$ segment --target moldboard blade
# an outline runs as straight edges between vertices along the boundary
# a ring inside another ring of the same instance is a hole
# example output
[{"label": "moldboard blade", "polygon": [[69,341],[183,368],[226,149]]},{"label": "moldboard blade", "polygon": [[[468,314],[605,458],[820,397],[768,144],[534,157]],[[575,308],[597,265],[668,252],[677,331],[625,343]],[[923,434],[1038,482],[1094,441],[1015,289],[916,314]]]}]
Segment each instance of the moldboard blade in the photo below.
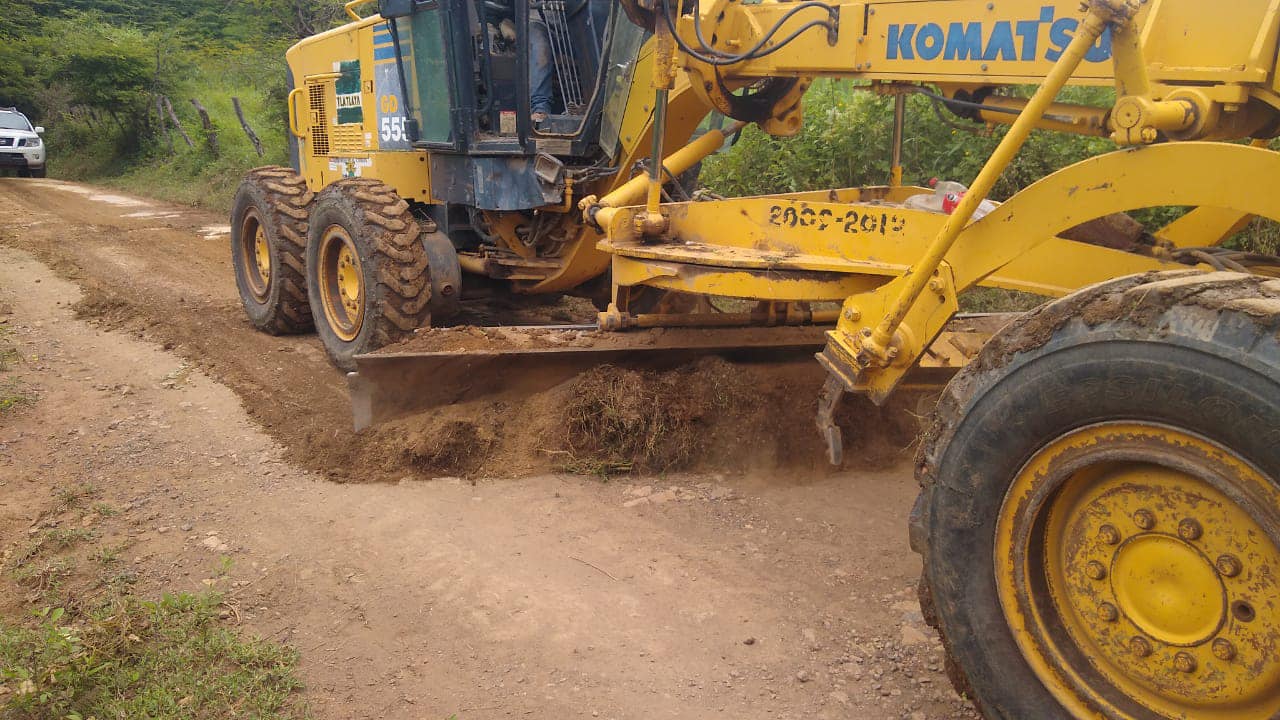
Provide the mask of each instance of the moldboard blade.
[{"label": "moldboard blade", "polygon": [[[735,361],[765,361],[809,357],[824,346],[827,327],[667,328],[610,333],[596,332],[593,326],[566,329],[536,326],[430,331],[430,344],[413,340],[356,358],[357,371],[347,374],[356,430],[422,411],[466,400],[525,396],[544,391],[591,368],[605,364],[656,369],[669,368],[707,355],[719,355]],[[450,344],[441,334],[467,332],[458,349],[416,349]]]}]

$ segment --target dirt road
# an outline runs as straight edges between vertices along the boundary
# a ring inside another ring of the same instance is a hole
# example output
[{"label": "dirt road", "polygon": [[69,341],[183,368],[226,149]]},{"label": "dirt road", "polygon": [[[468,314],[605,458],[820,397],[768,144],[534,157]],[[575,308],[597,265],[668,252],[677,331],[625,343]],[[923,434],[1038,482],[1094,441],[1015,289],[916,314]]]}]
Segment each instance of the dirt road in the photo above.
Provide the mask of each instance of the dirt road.
[{"label": "dirt road", "polygon": [[[904,518],[915,493],[904,451],[894,468],[868,473],[769,472],[596,478],[544,473],[502,479],[439,477],[413,471],[385,447],[350,436],[343,378],[329,367],[314,337],[274,338],[254,333],[240,313],[228,262],[225,220],[205,213],[54,181],[0,180],[0,318],[23,360],[10,371],[35,400],[0,416],[0,540],[10,548],[35,527],[68,521],[47,510],[52,490],[87,482],[122,513],[93,520],[94,533],[120,546],[144,590],[197,588],[224,556],[231,559],[230,576],[218,583],[236,610],[226,621],[300,649],[308,700],[320,718],[917,718],[974,717],[941,674],[941,648],[918,614],[913,587],[919,565],[907,547]],[[19,592],[0,579],[0,612],[15,612]]]}]

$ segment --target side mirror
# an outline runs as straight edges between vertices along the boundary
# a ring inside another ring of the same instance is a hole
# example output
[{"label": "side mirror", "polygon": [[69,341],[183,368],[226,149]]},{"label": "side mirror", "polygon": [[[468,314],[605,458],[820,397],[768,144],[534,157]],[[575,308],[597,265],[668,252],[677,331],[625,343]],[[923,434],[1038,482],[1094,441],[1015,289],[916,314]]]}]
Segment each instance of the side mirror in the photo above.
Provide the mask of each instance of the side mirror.
[{"label": "side mirror", "polygon": [[38,134],[41,134],[45,132],[45,130],[43,126],[37,126],[34,128],[34,132]]},{"label": "side mirror", "polygon": [[385,19],[391,19],[410,16],[413,12],[414,6],[414,0],[379,0],[378,4],[379,8],[379,14]]}]

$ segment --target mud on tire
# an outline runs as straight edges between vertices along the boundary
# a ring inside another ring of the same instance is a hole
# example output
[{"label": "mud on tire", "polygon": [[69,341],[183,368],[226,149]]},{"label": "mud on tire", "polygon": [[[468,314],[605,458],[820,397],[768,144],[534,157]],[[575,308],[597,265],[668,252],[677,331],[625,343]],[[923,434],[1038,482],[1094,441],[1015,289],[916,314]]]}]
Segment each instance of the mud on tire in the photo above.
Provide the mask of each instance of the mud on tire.
[{"label": "mud on tire", "polygon": [[338,181],[318,193],[311,209],[306,257],[308,290],[311,298],[314,323],[332,363],[342,370],[354,370],[354,357],[410,336],[416,329],[429,326],[431,290],[429,262],[420,237],[421,228],[406,202],[384,183],[373,179],[353,178]]},{"label": "mud on tire", "polygon": [[266,166],[249,171],[234,196],[231,215],[231,251],[237,286],[246,313],[257,329],[273,334],[305,333],[313,328],[306,287],[304,257],[305,253],[308,207],[313,197],[304,180],[293,170],[277,166]]},{"label": "mud on tire", "polygon": [[[1013,548],[997,540],[1001,512],[1007,517],[1025,512],[1022,503],[1008,511],[1003,504],[1014,483],[1058,439],[1112,423],[1148,424],[1225,449],[1256,470],[1261,484],[1274,490],[1280,476],[1280,281],[1246,274],[1187,271],[1130,276],[1091,287],[1026,314],[996,336],[977,359],[949,383],[917,458],[917,477],[923,489],[911,516],[911,545],[925,560],[919,596],[926,619],[938,628],[948,652],[948,672],[958,691],[974,700],[988,718],[1071,717],[1061,698],[1077,693],[1086,712],[1129,717],[1180,716],[1146,697],[1116,688],[1143,688],[1089,669],[1098,656],[1072,670],[1077,680],[1059,679],[1060,669],[1034,669],[1023,647],[1038,630],[1012,631],[1002,605],[1000,564],[1017,563]],[[1150,661],[1172,682],[1198,683],[1195,674],[1174,672],[1160,652],[1171,656],[1182,648],[1158,646]],[[1270,521],[1280,508],[1245,502]],[[1109,695],[1081,685],[1094,675]],[[1117,522],[1125,538],[1141,536],[1142,531]],[[1122,452],[1136,452],[1125,438],[1115,446]],[[1054,494],[1066,494],[1066,480]],[[1040,595],[1032,602],[1051,603]]]}]

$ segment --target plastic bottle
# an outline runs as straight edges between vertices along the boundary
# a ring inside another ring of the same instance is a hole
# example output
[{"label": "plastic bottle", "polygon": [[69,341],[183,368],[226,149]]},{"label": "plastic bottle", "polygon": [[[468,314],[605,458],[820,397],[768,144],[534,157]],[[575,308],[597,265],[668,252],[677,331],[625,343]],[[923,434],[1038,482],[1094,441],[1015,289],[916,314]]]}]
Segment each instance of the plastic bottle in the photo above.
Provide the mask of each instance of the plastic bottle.
[{"label": "plastic bottle", "polygon": [[[909,197],[903,205],[908,208],[944,214],[951,214],[969,188],[963,184],[953,181],[942,181],[934,178],[928,183],[935,191],[930,194],[922,194]],[[999,206],[991,200],[983,200],[973,215],[972,221],[977,221]]]}]

